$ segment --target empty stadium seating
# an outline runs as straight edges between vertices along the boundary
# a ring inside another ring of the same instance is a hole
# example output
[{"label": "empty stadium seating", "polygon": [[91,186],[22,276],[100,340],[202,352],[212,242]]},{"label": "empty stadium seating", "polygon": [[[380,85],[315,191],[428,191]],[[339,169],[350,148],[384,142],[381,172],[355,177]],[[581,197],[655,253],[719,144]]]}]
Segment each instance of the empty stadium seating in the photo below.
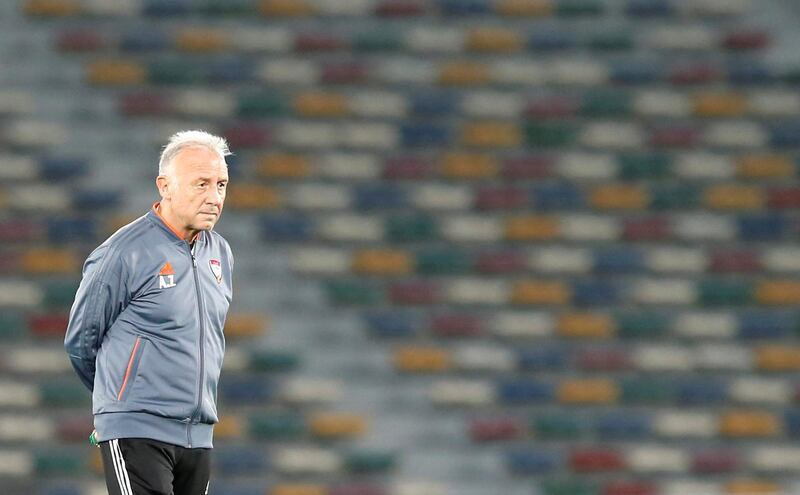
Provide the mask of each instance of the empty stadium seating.
[{"label": "empty stadium seating", "polygon": [[83,261],[93,246],[153,204],[157,153],[171,131],[199,127],[226,136],[233,151],[228,208],[217,229],[231,242],[237,261],[234,304],[225,326],[227,341],[210,493],[225,495],[628,495],[791,494],[800,491],[800,380],[800,179],[800,71],[792,56],[797,11],[792,2],[741,0],[26,0],[0,5],[3,22],[0,85],[0,476],[3,494],[90,495],[104,493],[98,454],[85,440],[91,429],[90,396],[73,375],[60,343]]}]

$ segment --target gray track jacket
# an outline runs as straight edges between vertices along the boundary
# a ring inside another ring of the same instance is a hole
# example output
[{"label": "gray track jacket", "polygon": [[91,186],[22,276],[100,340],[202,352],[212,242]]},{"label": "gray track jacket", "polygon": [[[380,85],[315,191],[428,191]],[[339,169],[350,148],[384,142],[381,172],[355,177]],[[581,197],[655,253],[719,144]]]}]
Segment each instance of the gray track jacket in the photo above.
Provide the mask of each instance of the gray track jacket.
[{"label": "gray track jacket", "polygon": [[228,243],[214,231],[200,231],[192,249],[152,208],[148,213],[122,228],[93,251],[85,262],[82,280],[72,307],[65,339],[65,348],[79,377],[92,392],[94,423],[100,441],[118,438],[149,438],[187,447],[212,447],[213,426],[218,420],[216,408],[217,388],[225,346],[223,327],[232,295],[233,256]]}]

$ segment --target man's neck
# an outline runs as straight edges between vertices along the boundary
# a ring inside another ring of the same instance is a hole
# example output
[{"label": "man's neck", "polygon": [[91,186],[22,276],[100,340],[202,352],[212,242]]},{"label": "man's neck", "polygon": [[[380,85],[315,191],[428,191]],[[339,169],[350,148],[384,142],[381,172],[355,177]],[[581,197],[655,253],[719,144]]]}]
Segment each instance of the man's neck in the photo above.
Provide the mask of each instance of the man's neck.
[{"label": "man's neck", "polygon": [[179,237],[187,241],[191,244],[193,244],[197,237],[199,231],[188,229],[180,229],[176,227],[180,223],[167,204],[162,203],[158,203],[154,206],[156,212],[170,229],[174,233]]}]

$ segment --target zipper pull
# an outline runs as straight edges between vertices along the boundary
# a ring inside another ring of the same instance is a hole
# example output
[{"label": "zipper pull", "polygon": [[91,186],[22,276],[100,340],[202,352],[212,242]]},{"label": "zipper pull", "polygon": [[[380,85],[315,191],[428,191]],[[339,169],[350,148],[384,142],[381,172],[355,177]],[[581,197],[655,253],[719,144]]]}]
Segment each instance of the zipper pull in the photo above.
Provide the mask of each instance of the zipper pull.
[{"label": "zipper pull", "polygon": [[197,266],[196,259],[193,253],[191,256],[193,265],[196,269]]}]

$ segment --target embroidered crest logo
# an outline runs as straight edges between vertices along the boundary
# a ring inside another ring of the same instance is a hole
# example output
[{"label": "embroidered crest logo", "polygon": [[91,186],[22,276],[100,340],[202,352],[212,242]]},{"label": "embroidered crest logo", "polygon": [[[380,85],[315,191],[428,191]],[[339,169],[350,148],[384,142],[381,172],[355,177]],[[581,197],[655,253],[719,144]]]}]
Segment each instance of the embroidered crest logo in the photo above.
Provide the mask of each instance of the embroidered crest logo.
[{"label": "embroidered crest logo", "polygon": [[175,274],[171,263],[168,262],[164,264],[158,275],[159,277],[159,289],[171,288],[176,286],[174,279]]},{"label": "embroidered crest logo", "polygon": [[212,258],[209,262],[211,270],[216,279],[218,284],[222,282],[222,273],[220,261]]}]

